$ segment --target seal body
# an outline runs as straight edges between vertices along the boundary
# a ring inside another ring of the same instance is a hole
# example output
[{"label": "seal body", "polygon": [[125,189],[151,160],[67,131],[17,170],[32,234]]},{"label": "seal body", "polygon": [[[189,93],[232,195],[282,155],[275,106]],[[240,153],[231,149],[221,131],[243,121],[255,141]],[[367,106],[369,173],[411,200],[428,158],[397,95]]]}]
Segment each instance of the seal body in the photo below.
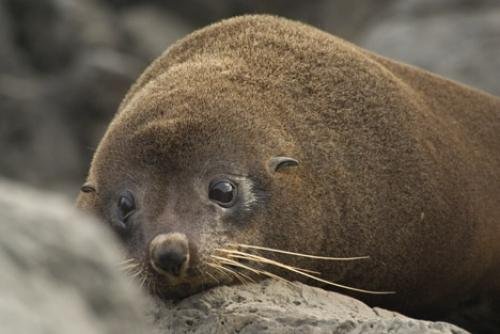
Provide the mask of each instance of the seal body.
[{"label": "seal body", "polygon": [[[215,284],[228,284],[249,277],[276,275],[329,288],[329,285],[275,263],[310,270],[305,272],[332,282],[375,291],[396,291],[382,296],[352,292],[357,297],[373,304],[409,311],[444,309],[481,291],[500,291],[500,99],[410,66],[386,59],[304,24],[269,16],[245,16],[226,20],[193,33],[172,46],[147,69],[129,91],[94,155],[86,185],[78,200],[78,206],[95,212],[115,228],[125,243],[131,261],[139,263],[145,284],[153,293],[168,297],[185,296]],[[241,246],[250,245],[328,257],[370,256],[363,260],[338,262]],[[249,258],[248,253],[268,259]]]}]

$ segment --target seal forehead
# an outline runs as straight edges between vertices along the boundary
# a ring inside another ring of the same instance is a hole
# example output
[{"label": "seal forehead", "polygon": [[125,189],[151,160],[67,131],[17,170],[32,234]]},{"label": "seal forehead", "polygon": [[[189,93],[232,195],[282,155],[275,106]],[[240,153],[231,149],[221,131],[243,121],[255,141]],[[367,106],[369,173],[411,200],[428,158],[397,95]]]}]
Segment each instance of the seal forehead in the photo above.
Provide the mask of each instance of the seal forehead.
[{"label": "seal forehead", "polygon": [[[279,118],[269,118],[268,114],[276,110],[276,102],[269,104],[269,97],[262,93],[260,88],[246,82],[234,81],[244,75],[246,69],[229,60],[216,58],[205,60],[197,59],[174,65],[165,72],[151,79],[147,85],[136,91],[133,97],[126,104],[121,106],[121,110],[114,120],[106,137],[113,138],[112,141],[129,142],[129,145],[120,145],[126,150],[138,148],[142,151],[146,148],[155,153],[150,155],[165,156],[175,154],[186,158],[188,153],[195,157],[195,149],[200,148],[205,152],[210,144],[214,147],[210,150],[216,159],[219,154],[231,155],[236,158],[238,154],[238,148],[247,147],[246,151],[255,152],[269,149],[269,143],[274,141],[276,145],[287,145],[289,135],[284,131]],[[276,154],[276,152],[264,152],[260,153]],[[235,65],[230,71],[228,65]],[[285,106],[277,108],[285,110]]]},{"label": "seal forehead", "polygon": [[120,110],[110,128],[120,130],[124,124],[129,132],[132,127],[135,131],[148,123],[157,122],[165,123],[167,119],[176,119],[177,123],[195,120],[205,120],[210,118],[221,126],[231,121],[233,122],[232,127],[241,128],[246,126],[250,119],[254,126],[265,120],[258,115],[266,110],[268,104],[262,101],[263,97],[258,90],[239,80],[248,70],[238,62],[228,58],[212,57],[195,57],[195,59],[178,64],[174,64],[163,72],[159,72],[145,85],[129,96],[128,102],[121,105]]}]

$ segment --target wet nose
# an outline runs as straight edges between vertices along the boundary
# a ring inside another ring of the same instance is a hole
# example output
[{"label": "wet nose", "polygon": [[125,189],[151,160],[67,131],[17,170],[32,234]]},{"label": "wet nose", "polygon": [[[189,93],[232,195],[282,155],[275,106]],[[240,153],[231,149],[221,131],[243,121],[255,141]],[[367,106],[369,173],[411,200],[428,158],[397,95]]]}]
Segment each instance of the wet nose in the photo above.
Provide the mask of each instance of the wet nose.
[{"label": "wet nose", "polygon": [[175,276],[179,276],[181,272],[181,268],[186,261],[188,257],[181,250],[177,249],[168,249],[160,251],[156,255],[155,262],[158,267],[164,271],[169,273]]},{"label": "wet nose", "polygon": [[150,247],[150,252],[151,262],[154,269],[161,273],[167,273],[176,276],[180,276],[183,271],[187,269],[187,265],[189,260],[189,255],[187,238],[184,234],[176,233],[171,233],[167,234],[162,234],[155,237],[152,241]]}]

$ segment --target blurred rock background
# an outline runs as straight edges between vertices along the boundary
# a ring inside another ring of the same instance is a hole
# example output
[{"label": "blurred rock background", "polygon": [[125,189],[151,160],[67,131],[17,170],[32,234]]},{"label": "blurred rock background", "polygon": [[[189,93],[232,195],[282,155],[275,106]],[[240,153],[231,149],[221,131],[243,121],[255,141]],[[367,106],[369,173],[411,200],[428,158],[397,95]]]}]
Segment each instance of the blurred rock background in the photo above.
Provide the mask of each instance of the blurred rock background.
[{"label": "blurred rock background", "polygon": [[422,67],[500,96],[500,0],[318,0],[312,1],[290,0],[187,0],[183,1],[161,0],[0,0],[0,175],[40,187],[60,191],[74,198],[85,175],[93,151],[130,84],[150,62],[174,41],[195,29],[220,19],[246,13],[270,13],[304,21],[379,53]]}]

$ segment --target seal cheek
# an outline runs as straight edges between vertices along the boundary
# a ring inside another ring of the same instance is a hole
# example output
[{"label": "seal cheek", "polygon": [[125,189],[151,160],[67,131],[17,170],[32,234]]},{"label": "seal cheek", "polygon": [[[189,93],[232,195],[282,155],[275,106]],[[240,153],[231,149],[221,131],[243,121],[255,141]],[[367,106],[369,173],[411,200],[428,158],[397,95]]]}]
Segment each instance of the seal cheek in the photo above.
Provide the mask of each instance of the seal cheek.
[{"label": "seal cheek", "polygon": [[190,256],[188,241],[187,237],[181,233],[169,233],[165,234],[159,234],[151,241],[149,249],[149,256],[151,265],[155,271],[170,278],[177,279],[183,276],[186,272],[189,266]]}]

